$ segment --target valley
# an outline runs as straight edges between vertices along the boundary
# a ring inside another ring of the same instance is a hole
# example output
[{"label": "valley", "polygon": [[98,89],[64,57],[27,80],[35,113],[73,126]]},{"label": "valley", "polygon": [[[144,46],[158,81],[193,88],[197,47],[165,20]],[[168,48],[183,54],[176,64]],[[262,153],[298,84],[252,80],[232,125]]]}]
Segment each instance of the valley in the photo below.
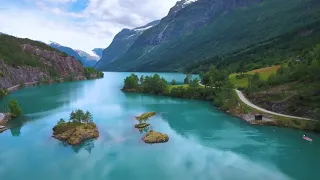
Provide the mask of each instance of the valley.
[{"label": "valley", "polygon": [[[92,179],[99,180],[112,179],[116,180],[139,179],[197,180],[202,179],[228,180],[315,180],[320,174],[318,170],[320,139],[320,0],[181,0],[174,2],[156,0],[147,2],[111,1],[45,1],[41,2],[24,1],[17,4],[5,0],[0,15],[0,19],[5,25],[0,30],[0,143],[0,177],[7,180],[33,179],[38,180],[82,180]],[[19,18],[14,18],[17,13],[10,13],[16,8],[20,9]]]}]

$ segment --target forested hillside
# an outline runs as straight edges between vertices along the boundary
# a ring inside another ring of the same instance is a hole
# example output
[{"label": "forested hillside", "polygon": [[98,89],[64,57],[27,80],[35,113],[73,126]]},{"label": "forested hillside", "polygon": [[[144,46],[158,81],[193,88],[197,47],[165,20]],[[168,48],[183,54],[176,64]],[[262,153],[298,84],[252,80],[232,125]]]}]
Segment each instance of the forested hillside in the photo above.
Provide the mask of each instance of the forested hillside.
[{"label": "forested hillside", "polygon": [[185,70],[186,72],[195,73],[202,71],[207,71],[211,65],[215,65],[219,68],[227,69],[231,72],[244,72],[264,67],[273,65],[277,65],[293,60],[301,60],[320,43],[320,20],[300,28],[291,31],[285,34],[268,40],[243,49],[234,53],[223,55],[225,56],[216,56],[212,58],[189,65]]},{"label": "forested hillside", "polygon": [[73,57],[59,51],[41,42],[35,41],[28,39],[24,39],[4,34],[0,34],[0,88],[7,88],[18,85],[23,85],[26,83],[31,83],[56,81],[59,82],[65,80],[77,80],[89,78],[100,77],[103,75],[96,71],[91,70],[89,74],[81,63]]},{"label": "forested hillside", "polygon": [[[256,1],[256,3],[249,3],[244,6],[240,4],[226,9],[225,5],[228,1],[220,0],[219,1],[224,9],[210,18],[207,24],[175,38],[171,38],[160,44],[153,45],[149,43],[145,43],[148,38],[154,36],[154,28],[160,27],[161,23],[157,26],[146,31],[140,36],[130,48],[126,54],[113,63],[109,64],[108,70],[123,71],[183,71],[185,67],[189,66],[194,63],[206,60],[216,61],[215,56],[223,56],[234,53],[252,46],[257,46],[260,44],[274,40],[278,37],[303,28],[312,24],[314,24],[320,20],[320,1],[316,0],[272,0]],[[200,11],[203,3],[213,4],[212,7],[216,7],[214,5],[215,1],[203,0],[199,0],[180,10],[176,16],[190,12],[191,9],[196,8]],[[181,21],[177,24],[172,23],[168,26],[185,26],[188,21]],[[307,35],[309,32],[305,32],[300,35]],[[220,60],[219,64],[223,64]],[[165,34],[165,30],[162,34]]]}]

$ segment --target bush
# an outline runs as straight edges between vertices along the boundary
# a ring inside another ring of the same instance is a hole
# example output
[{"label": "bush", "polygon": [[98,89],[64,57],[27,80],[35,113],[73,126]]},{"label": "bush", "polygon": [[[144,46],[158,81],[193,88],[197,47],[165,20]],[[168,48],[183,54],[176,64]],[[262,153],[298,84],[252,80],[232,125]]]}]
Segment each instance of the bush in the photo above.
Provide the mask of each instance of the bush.
[{"label": "bush", "polygon": [[7,89],[5,88],[0,88],[0,98],[1,98],[8,95],[9,93]]},{"label": "bush", "polygon": [[8,105],[9,106],[9,110],[11,114],[15,117],[17,117],[21,115],[22,113],[22,111],[17,100],[11,100]]},{"label": "bush", "polygon": [[171,83],[171,85],[176,85],[177,84],[175,80],[173,79]]}]

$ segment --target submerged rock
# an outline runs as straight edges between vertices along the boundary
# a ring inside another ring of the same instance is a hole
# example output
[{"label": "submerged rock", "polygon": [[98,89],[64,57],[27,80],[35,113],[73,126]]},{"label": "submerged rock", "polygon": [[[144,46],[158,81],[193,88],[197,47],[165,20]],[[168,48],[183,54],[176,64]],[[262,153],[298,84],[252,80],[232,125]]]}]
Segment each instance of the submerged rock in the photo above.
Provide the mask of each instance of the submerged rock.
[{"label": "submerged rock", "polygon": [[168,142],[169,138],[167,134],[164,134],[150,130],[142,139],[144,142],[149,144],[160,143]]},{"label": "submerged rock", "polygon": [[137,124],[136,123],[135,128],[142,129],[149,126],[151,124],[145,123],[140,123],[142,124]]},{"label": "submerged rock", "polygon": [[157,114],[155,113],[157,112],[146,112],[148,113],[143,113],[142,115],[135,117],[138,121],[142,121],[147,120],[151,117]]},{"label": "submerged rock", "polygon": [[82,123],[66,122],[68,123],[63,123],[56,125],[53,129],[53,137],[57,139],[65,142],[72,146],[77,145],[81,143],[86,140],[97,138],[99,137],[99,133],[97,128],[95,124],[93,123]]}]

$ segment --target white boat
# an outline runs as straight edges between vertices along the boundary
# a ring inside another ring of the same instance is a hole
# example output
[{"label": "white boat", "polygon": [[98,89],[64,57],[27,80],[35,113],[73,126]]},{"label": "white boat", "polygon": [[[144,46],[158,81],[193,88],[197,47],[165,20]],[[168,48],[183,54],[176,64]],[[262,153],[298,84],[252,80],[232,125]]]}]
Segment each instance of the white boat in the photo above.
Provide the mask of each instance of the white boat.
[{"label": "white boat", "polygon": [[0,126],[0,130],[3,129],[7,128],[4,126]]}]

